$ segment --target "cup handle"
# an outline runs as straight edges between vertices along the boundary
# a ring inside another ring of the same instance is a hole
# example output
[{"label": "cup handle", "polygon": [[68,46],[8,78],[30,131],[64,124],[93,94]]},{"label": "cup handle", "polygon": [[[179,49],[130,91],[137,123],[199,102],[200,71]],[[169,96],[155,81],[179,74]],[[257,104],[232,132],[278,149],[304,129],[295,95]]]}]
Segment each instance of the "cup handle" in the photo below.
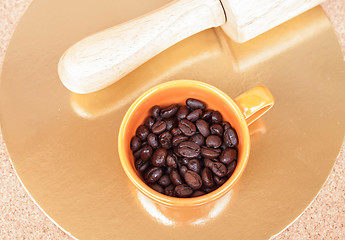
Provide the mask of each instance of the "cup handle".
[{"label": "cup handle", "polygon": [[274,99],[270,91],[265,87],[261,85],[260,85],[243,93],[235,99],[235,101],[238,106],[243,114],[248,126],[263,115],[264,114],[274,105]]}]

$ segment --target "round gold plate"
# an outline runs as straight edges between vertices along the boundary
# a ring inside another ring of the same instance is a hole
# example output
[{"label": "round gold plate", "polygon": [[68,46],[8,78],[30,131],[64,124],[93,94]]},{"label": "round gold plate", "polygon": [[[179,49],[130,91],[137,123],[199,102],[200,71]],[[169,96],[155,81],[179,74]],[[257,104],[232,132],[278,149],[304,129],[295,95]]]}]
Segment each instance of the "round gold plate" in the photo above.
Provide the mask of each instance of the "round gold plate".
[{"label": "round gold plate", "polygon": [[[117,1],[65,0],[54,1],[36,0],[31,5],[19,24],[9,45],[3,68],[0,90],[2,132],[15,168],[19,176],[33,198],[53,220],[73,236],[82,239],[155,239],[162,236],[166,239],[267,239],[278,233],[302,213],[319,191],[331,170],[343,141],[345,125],[345,66],[337,40],[330,23],[319,6],[244,44],[237,44],[228,39],[220,29],[210,29],[189,38],[163,52],[115,84],[99,92],[86,95],[73,94],[63,87],[57,75],[57,66],[60,56],[70,45],[90,34],[138,16],[165,4],[169,0],[152,0],[143,2],[138,0]],[[117,135],[121,121],[129,105],[143,92],[156,84],[173,79],[195,79],[212,84],[233,97],[259,84],[268,86],[276,100],[276,105],[259,123],[260,131],[253,135],[251,153],[246,170],[232,192],[204,216],[189,221],[176,217],[174,210],[159,208],[148,201],[134,189],[121,167],[117,151]]]}]

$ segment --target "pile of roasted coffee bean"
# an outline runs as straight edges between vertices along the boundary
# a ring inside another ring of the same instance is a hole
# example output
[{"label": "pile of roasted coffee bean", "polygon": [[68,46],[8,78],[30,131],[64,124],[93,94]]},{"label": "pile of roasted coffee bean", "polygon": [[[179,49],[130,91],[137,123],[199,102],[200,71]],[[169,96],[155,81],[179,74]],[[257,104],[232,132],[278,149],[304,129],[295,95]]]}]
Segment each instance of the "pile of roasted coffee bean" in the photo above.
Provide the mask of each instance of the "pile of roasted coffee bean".
[{"label": "pile of roasted coffee bean", "polygon": [[229,123],[223,120],[221,113],[215,110],[206,109],[206,104],[199,100],[190,98],[186,100],[186,105],[173,104],[167,107],[153,106],[151,110],[151,115],[146,118],[143,124],[138,127],[136,131],[136,135],[131,139],[130,146],[135,159],[135,166],[144,181],[153,189],[168,196],[181,197],[194,197],[203,195],[216,189],[224,183],[232,174],[236,168],[237,160],[237,153],[238,138],[236,132]]}]

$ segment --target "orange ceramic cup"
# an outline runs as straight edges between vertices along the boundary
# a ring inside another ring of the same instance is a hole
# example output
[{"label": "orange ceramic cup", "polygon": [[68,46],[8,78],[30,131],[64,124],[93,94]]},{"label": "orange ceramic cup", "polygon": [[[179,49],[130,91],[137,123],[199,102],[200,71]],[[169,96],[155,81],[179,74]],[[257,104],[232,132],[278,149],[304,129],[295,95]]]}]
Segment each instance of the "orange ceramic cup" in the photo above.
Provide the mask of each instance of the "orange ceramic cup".
[{"label": "orange ceramic cup", "polygon": [[[234,185],[243,173],[247,163],[250,149],[250,138],[248,129],[248,125],[255,121],[273,106],[274,100],[268,89],[263,86],[256,87],[242,94],[234,100],[217,88],[203,82],[191,80],[178,80],[167,82],[156,86],[150,89],[140,96],[130,107],[124,117],[119,131],[118,140],[118,151],[123,168],[126,174],[139,191],[151,199],[159,203],[170,206],[196,206],[211,202],[227,193]],[[143,123],[145,118],[149,115],[149,111],[153,105],[167,106],[174,103],[185,104],[186,98],[194,98],[202,100],[207,104],[207,108],[217,110],[223,115],[223,119],[229,122],[236,131],[239,137],[237,167],[231,177],[220,187],[212,192],[199,197],[189,198],[180,198],[167,196],[159,193],[152,189],[142,180],[135,167],[134,162],[134,158],[130,149],[130,140],[135,134],[137,127]]]}]

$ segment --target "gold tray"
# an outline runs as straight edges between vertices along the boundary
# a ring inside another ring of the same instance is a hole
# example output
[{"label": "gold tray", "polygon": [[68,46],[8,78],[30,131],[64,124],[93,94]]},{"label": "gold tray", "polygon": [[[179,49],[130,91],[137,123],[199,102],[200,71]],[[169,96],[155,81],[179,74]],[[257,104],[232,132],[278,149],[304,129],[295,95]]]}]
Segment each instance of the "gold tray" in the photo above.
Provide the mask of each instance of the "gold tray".
[{"label": "gold tray", "polygon": [[[0,86],[0,112],[2,132],[17,173],[35,201],[54,221],[73,236],[82,239],[156,239],[161,235],[166,239],[267,239],[278,233],[301,214],[314,198],[329,175],[343,141],[345,125],[344,93],[345,87],[345,65],[337,40],[330,23],[319,6],[242,45],[231,42],[220,29],[207,30],[185,40],[160,54],[115,84],[94,94],[80,95],[71,93],[62,86],[57,74],[57,64],[60,56],[70,45],[90,34],[133,18],[161,6],[170,1],[160,0],[140,1],[136,0],[118,1],[64,0],[54,1],[36,0],[31,5],[16,29],[8,49],[3,68]],[[193,219],[185,219],[172,209],[165,209],[153,204],[135,190],[122,169],[117,152],[117,136],[120,123],[127,109],[137,96],[156,84],[173,79],[194,79],[210,83],[234,97],[256,85],[263,84],[271,90],[276,100],[276,105],[259,123],[260,131],[253,136],[251,154],[245,173],[230,194],[216,203],[210,211],[200,215],[196,211]]]}]

